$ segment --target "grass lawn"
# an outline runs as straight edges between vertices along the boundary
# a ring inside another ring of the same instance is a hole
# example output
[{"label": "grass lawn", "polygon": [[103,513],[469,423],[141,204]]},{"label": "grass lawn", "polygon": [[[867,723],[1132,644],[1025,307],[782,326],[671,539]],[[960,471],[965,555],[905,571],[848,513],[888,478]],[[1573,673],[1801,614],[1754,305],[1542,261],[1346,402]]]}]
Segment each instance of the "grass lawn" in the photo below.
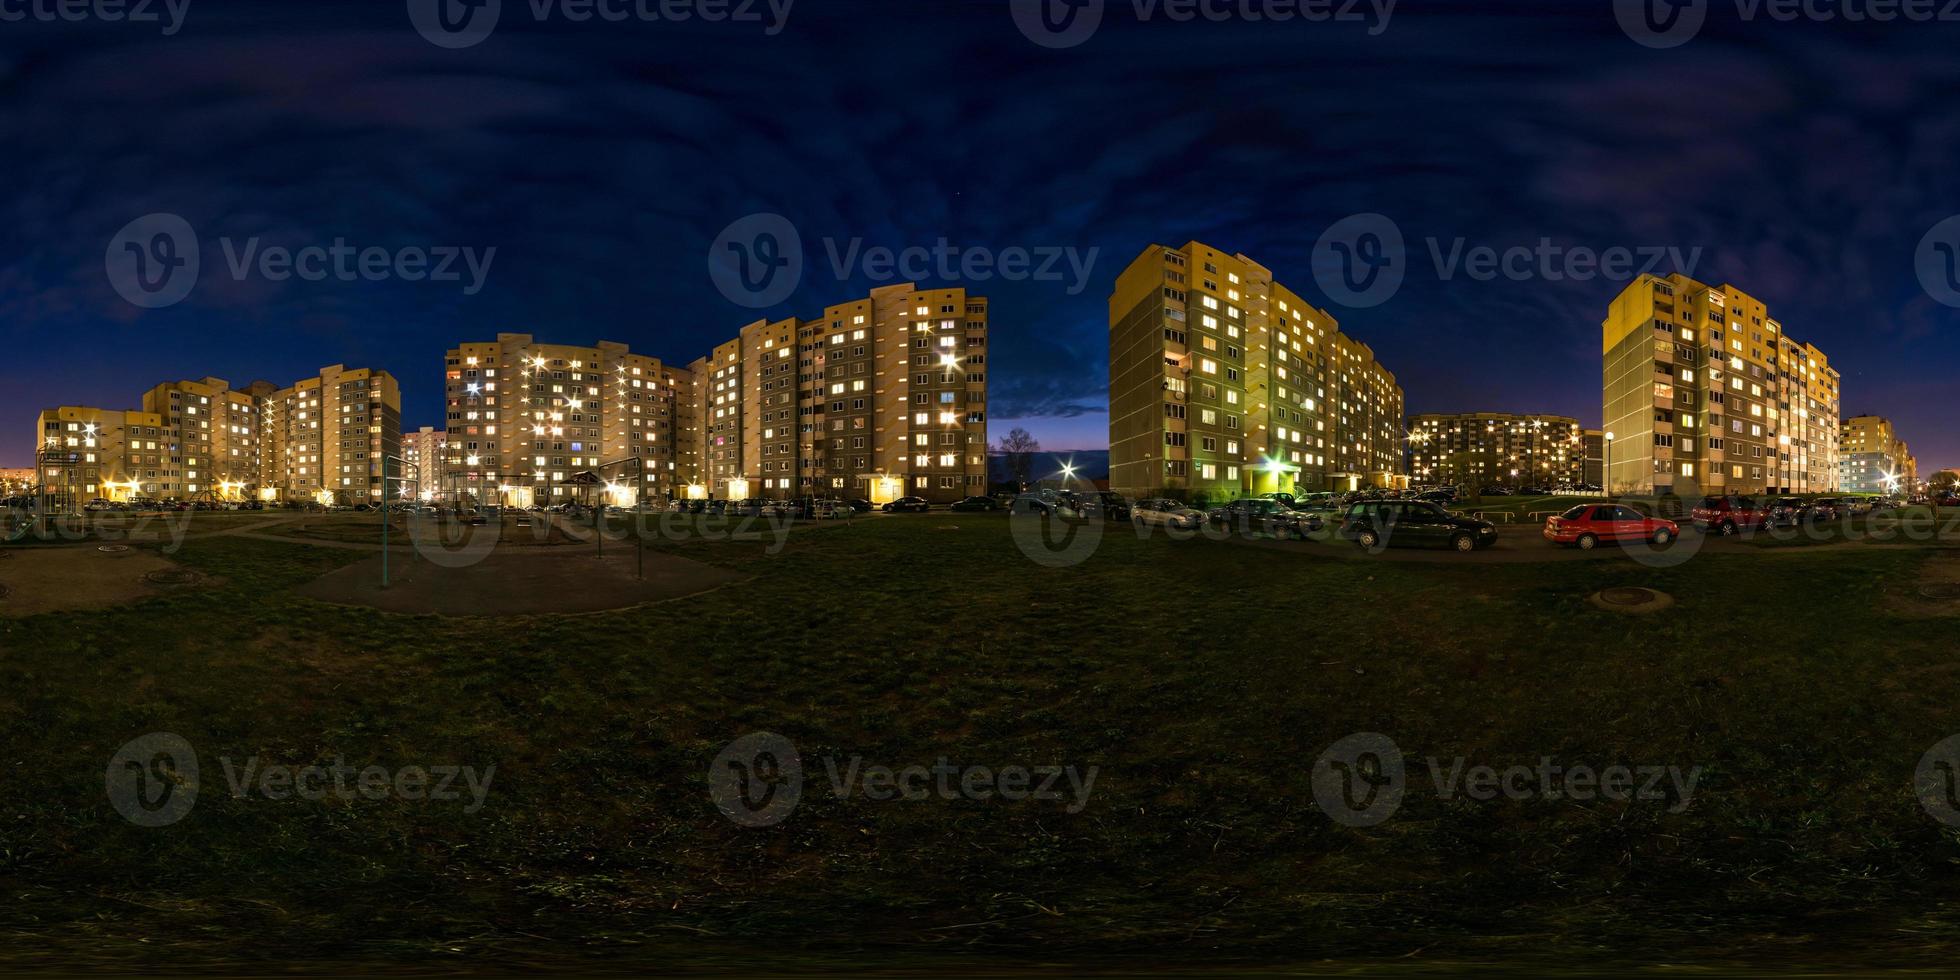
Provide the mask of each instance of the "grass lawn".
[{"label": "grass lawn", "polygon": [[[397,616],[312,603],[288,591],[363,554],[241,538],[190,539],[177,559],[220,582],[103,613],[0,621],[0,733],[9,749],[0,822],[0,969],[50,963],[280,970],[403,956],[433,968],[620,967],[763,969],[801,964],[946,972],[1007,961],[1123,965],[1558,964],[1576,961],[1950,964],[1960,945],[1960,840],[1919,806],[1910,783],[1924,751],[1960,729],[1960,669],[1952,660],[1960,607],[1902,607],[1941,551],[1904,547],[1706,554],[1670,570],[1616,560],[1538,565],[1327,561],[1314,545],[1262,548],[1111,532],[1087,563],[1055,570],[1023,558],[997,514],[872,519],[774,541],[663,541],[657,546],[752,575],[752,582],[669,604],[604,614],[486,621]],[[497,767],[486,803],[232,798],[220,760]],[[1073,765],[1100,771],[1080,813],[1054,801],[875,801],[832,794],[823,758],[874,764]],[[1430,778],[1458,755],[1475,764],[1699,765],[1691,804],[1438,799]],[[780,825],[745,829],[718,814],[707,787],[711,760],[731,738],[766,729],[796,743],[808,778],[801,805]],[[188,817],[163,829],[132,826],[105,799],[104,766],[122,743],[157,730],[180,734],[199,750],[202,792]],[[1397,814],[1374,828],[1343,827],[1314,806],[1313,761],[1334,740],[1361,731],[1389,734],[1409,759],[1409,792]],[[1626,584],[1666,590],[1677,605],[1644,618],[1601,612],[1586,597]]]}]

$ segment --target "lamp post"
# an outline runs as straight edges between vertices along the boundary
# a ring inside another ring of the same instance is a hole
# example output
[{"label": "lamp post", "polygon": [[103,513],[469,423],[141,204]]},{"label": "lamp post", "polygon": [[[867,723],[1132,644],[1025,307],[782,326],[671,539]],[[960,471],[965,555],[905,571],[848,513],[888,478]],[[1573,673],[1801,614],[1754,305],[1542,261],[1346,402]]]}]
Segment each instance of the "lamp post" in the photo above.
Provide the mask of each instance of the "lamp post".
[{"label": "lamp post", "polygon": [[1616,435],[1612,432],[1607,430],[1604,434],[1604,448],[1603,481],[1602,492],[1604,496],[1611,497],[1612,493],[1611,460],[1611,448]]}]

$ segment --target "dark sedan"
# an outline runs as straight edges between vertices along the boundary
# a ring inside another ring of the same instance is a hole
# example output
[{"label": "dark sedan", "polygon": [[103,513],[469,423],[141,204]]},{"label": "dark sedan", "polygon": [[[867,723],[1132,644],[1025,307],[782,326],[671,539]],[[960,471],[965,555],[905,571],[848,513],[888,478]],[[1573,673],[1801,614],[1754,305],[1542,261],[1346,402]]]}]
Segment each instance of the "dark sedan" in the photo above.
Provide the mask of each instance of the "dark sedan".
[{"label": "dark sedan", "polygon": [[1346,512],[1337,533],[1370,551],[1378,547],[1447,547],[1458,552],[1468,552],[1493,545],[1498,538],[1494,524],[1452,513],[1433,503],[1418,501],[1378,501],[1354,504]]}]

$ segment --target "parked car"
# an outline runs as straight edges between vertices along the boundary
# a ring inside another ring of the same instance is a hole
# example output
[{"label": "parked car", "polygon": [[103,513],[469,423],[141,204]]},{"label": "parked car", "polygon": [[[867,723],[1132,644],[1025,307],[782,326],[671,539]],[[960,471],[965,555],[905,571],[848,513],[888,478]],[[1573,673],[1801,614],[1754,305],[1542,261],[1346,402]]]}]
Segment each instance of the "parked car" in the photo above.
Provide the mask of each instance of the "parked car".
[{"label": "parked car", "polygon": [[1511,488],[1499,485],[1491,485],[1483,487],[1479,495],[1485,497],[1507,496],[1511,496],[1515,495],[1515,491]]},{"label": "parked car", "polygon": [[1321,525],[1319,518],[1297,512],[1276,500],[1261,498],[1248,498],[1233,501],[1208,513],[1207,518],[1211,523],[1226,525],[1243,532],[1261,531],[1281,536],[1305,540],[1310,531],[1319,530]]},{"label": "parked car", "polygon": [[925,498],[916,496],[904,496],[883,505],[882,510],[889,513],[923,513],[930,510],[930,503]]},{"label": "parked car", "polygon": [[1415,500],[1436,503],[1440,505],[1447,505],[1456,502],[1456,492],[1452,489],[1440,489],[1426,491],[1415,495]]},{"label": "parked car", "polygon": [[853,517],[856,512],[846,501],[835,499],[815,500],[811,506],[811,516],[818,520],[826,520],[847,519]]},{"label": "parked car", "polygon": [[1817,498],[1810,501],[1818,520],[1835,520],[1845,515],[1847,502],[1840,498]]},{"label": "parked car", "polygon": [[1590,550],[1603,541],[1650,541],[1657,545],[1666,545],[1678,537],[1679,529],[1675,522],[1647,516],[1627,506],[1610,504],[1575,506],[1563,514],[1547,519],[1542,536],[1555,544],[1575,546],[1582,550]]},{"label": "parked car", "polygon": [[94,498],[84,504],[84,510],[90,512],[107,511],[113,509],[112,502],[104,498]]},{"label": "parked car", "polygon": [[852,498],[847,503],[855,512],[862,513],[869,513],[874,509],[874,505],[868,499],[862,498]]},{"label": "parked car", "polygon": [[1932,499],[1932,503],[1934,507],[1941,508],[1960,508],[1960,494],[1950,493],[1944,493]]},{"label": "parked car", "polygon": [[1771,509],[1750,497],[1706,497],[1691,513],[1692,520],[1698,528],[1724,535],[1733,535],[1745,530],[1759,530],[1769,525],[1773,518]]},{"label": "parked car", "polygon": [[957,512],[992,512],[1000,509],[1000,503],[993,498],[986,496],[969,496],[948,506],[949,510]]},{"label": "parked car", "polygon": [[1131,522],[1138,526],[1161,526],[1183,530],[1194,530],[1200,527],[1206,517],[1203,513],[1186,505],[1182,502],[1168,498],[1152,498],[1137,501],[1131,511]]},{"label": "parked car", "polygon": [[1554,491],[1552,487],[1544,485],[1532,485],[1521,488],[1518,492],[1520,495],[1533,496],[1548,496],[1552,495]]},{"label": "parked car", "polygon": [[1074,520],[1083,516],[1076,505],[1072,495],[1051,490],[1022,494],[1016,497],[1010,506],[1010,513],[1016,515],[1039,515]]},{"label": "parked car", "polygon": [[1119,494],[1108,491],[1081,491],[1072,493],[1074,506],[1086,516],[1099,517],[1106,520],[1123,521],[1129,520],[1132,508],[1131,501]]},{"label": "parked car", "polygon": [[1494,544],[1498,538],[1495,524],[1454,514],[1431,502],[1419,501],[1373,501],[1350,505],[1337,531],[1340,536],[1370,550],[1383,545],[1412,547],[1445,546],[1459,552],[1468,552]]},{"label": "parked car", "polygon": [[1812,501],[1793,497],[1784,497],[1771,502],[1769,506],[1771,524],[1775,526],[1794,526],[1807,522],[1814,523],[1825,519]]}]

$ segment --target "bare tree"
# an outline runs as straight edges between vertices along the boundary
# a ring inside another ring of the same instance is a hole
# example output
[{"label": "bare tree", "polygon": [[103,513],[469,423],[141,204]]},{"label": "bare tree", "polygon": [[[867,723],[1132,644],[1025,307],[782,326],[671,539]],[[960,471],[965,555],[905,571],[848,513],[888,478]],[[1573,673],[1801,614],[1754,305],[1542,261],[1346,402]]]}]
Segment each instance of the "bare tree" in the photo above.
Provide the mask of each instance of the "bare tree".
[{"label": "bare tree", "polygon": [[1020,488],[1025,489],[1031,479],[1034,454],[1041,450],[1040,443],[1023,428],[1016,427],[998,441],[1000,450],[1005,456],[1009,470]]}]

